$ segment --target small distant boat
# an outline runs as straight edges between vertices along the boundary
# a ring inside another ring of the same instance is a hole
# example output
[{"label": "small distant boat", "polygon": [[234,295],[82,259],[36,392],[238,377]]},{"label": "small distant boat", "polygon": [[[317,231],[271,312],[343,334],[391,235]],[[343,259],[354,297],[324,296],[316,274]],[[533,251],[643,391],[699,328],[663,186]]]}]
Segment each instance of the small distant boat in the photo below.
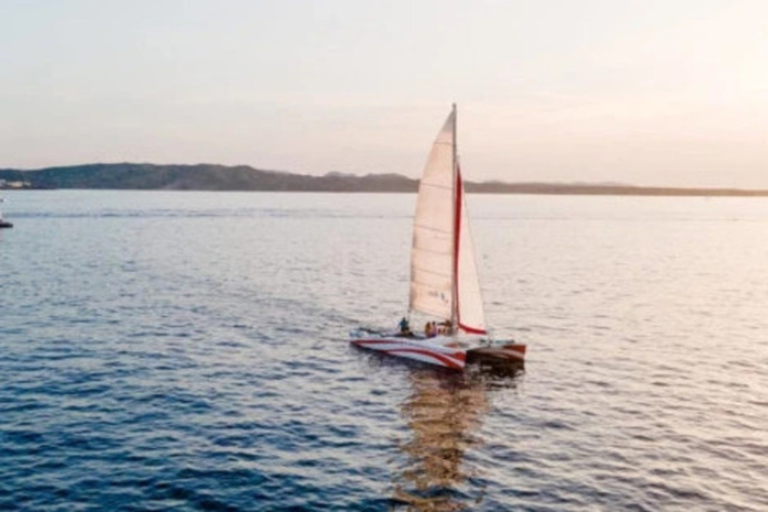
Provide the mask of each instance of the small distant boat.
[{"label": "small distant boat", "polygon": [[[355,346],[458,370],[464,369],[466,363],[476,360],[523,362],[527,346],[511,340],[494,340],[486,331],[481,293],[470,232],[466,201],[456,150],[456,105],[452,110],[434,143],[421,179],[413,228],[409,309],[408,318],[402,319],[399,330],[393,331],[358,328],[350,332],[351,342]],[[424,334],[410,331],[410,316],[415,312],[436,320],[428,321]]]},{"label": "small distant boat", "polygon": [[[4,220],[1,208],[0,210],[0,228],[12,228],[13,224],[9,222]],[[4,202],[4,198],[0,198],[0,203]]]}]

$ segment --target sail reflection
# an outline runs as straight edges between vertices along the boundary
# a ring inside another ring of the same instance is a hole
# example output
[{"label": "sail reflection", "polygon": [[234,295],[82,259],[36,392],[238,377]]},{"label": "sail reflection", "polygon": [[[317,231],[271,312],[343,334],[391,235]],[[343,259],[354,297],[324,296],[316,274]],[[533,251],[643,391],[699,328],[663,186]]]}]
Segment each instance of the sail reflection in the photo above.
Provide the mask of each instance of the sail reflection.
[{"label": "sail reflection", "polygon": [[497,388],[515,388],[517,384],[516,376],[522,372],[522,365],[507,367],[500,373],[487,368],[469,373],[449,373],[428,368],[414,370],[409,376],[413,393],[402,403],[402,414],[412,432],[412,438],[400,446],[407,457],[406,466],[396,477],[394,496],[395,508],[402,508],[406,510],[429,511],[461,510],[477,503],[479,497],[468,488],[468,479],[478,473],[464,463],[465,454],[483,443],[476,433],[482,423],[482,418],[491,408],[490,397]]}]

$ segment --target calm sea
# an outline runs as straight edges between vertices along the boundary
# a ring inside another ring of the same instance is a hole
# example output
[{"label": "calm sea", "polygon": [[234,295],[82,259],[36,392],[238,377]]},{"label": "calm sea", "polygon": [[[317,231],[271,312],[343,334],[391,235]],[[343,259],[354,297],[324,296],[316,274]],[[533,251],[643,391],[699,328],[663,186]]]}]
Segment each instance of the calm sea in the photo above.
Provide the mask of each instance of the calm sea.
[{"label": "calm sea", "polygon": [[0,233],[0,509],[47,511],[100,510],[531,510],[768,511],[768,199],[505,196],[470,196],[470,208],[489,325],[530,345],[525,370],[507,374],[475,369],[461,375],[362,352],[348,346],[347,332],[360,324],[394,326],[405,311],[413,195],[364,195],[161,192],[31,191],[6,193],[5,214],[16,226]]}]

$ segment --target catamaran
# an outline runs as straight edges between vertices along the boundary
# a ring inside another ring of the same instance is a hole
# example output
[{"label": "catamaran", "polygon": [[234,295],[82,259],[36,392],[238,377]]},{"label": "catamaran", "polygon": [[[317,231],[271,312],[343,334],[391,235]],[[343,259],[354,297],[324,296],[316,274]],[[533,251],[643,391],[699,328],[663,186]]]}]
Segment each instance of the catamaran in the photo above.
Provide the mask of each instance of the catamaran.
[{"label": "catamaran", "polygon": [[[525,356],[526,345],[510,340],[494,340],[486,330],[481,292],[475,260],[463,183],[458,161],[456,140],[457,114],[455,103],[451,112],[437,136],[430,153],[420,183],[413,229],[411,257],[409,307],[407,317],[402,320],[398,331],[391,332],[360,327],[350,333],[351,343],[359,347],[459,370],[472,360],[490,359],[522,362]],[[428,321],[424,334],[410,331],[409,322],[414,312],[440,321],[439,328],[436,320]]]}]

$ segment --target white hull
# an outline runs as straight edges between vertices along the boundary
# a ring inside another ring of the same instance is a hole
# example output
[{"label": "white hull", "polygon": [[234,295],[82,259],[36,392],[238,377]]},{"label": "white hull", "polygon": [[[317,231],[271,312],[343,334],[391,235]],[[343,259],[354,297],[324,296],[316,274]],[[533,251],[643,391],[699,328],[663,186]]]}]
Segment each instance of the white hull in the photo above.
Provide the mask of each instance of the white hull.
[{"label": "white hull", "polygon": [[442,336],[431,338],[400,336],[396,334],[386,334],[360,329],[350,333],[351,341],[353,345],[399,357],[410,359],[458,370],[463,370],[466,360],[466,349],[453,338]]}]

